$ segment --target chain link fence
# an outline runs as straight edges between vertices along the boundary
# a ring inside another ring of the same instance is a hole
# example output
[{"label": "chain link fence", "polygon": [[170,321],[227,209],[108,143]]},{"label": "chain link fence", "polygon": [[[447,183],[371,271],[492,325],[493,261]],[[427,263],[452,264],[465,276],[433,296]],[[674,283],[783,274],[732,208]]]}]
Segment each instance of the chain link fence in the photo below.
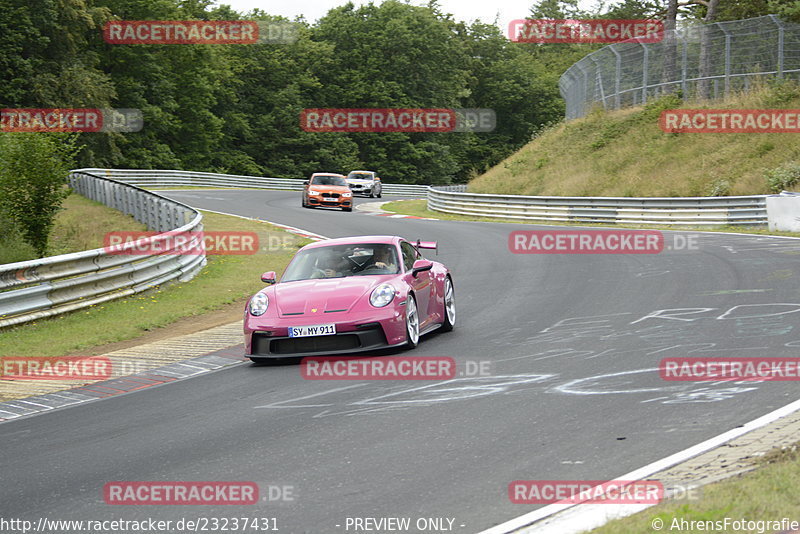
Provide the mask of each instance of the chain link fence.
[{"label": "chain link fence", "polygon": [[684,99],[696,98],[709,99],[727,96],[731,91],[747,90],[757,76],[797,77],[800,70],[800,25],[787,22],[774,15],[767,15],[762,17],[704,25],[682,22],[677,29],[666,31],[662,42],[646,44],[631,40],[609,45],[585,57],[570,67],[560,78],[560,91],[566,102],[566,120],[582,117],[594,106],[600,104],[606,111],[644,104],[664,94],[680,91]]}]

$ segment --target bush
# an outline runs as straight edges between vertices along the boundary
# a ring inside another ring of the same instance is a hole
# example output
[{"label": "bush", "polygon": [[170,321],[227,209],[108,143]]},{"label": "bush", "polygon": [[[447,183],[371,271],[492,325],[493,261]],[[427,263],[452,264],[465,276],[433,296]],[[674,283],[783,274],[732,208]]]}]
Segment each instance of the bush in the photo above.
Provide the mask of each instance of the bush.
[{"label": "bush", "polygon": [[[23,238],[41,257],[46,255],[48,237],[56,215],[69,192],[66,183],[68,171],[73,167],[75,156],[80,149],[76,146],[77,134],[21,133],[0,133],[0,213],[4,213],[5,225],[14,226]],[[6,238],[8,234],[2,234],[0,239]]]},{"label": "bush", "polygon": [[662,111],[681,108],[685,106],[680,92],[662,95],[654,100],[652,99],[646,104],[640,114],[640,118],[648,122],[656,121],[660,118]]},{"label": "bush", "polygon": [[782,107],[795,101],[800,97],[800,85],[797,81],[789,79],[775,79],[769,81],[766,93],[762,100],[762,104],[766,107]]},{"label": "bush", "polygon": [[732,184],[729,180],[725,179],[716,179],[711,183],[709,193],[710,196],[727,196],[731,194]]},{"label": "bush", "polygon": [[798,183],[800,180],[800,164],[793,162],[768,171],[765,174],[768,186],[771,191],[775,193],[779,193],[784,190],[787,190]]}]

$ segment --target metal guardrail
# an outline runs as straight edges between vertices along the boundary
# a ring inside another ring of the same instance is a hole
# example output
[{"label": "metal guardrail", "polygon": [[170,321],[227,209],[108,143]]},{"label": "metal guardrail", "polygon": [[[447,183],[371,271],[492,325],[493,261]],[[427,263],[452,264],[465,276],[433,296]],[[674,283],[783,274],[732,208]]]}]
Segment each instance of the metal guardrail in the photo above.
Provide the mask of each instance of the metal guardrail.
[{"label": "metal guardrail", "polygon": [[[194,187],[231,188],[241,188],[293,190],[301,190],[303,186],[303,179],[276,178],[221,174],[176,170],[104,169],[91,168],[79,170],[141,187],[157,188],[190,186]],[[398,184],[382,183],[383,193],[388,195],[418,197],[425,197],[428,185]]]},{"label": "metal guardrail", "polygon": [[675,198],[597,197],[552,197],[479,194],[451,191],[438,187],[430,187],[427,198],[428,210],[472,216],[528,220],[591,223],[626,223],[630,224],[711,226],[734,225],[767,225],[766,196],[696,197]]},{"label": "metal guardrail", "polygon": [[[164,233],[135,242],[142,247],[157,243],[164,252],[150,255],[131,255],[115,253],[103,248],[27,261],[0,265],[0,328],[19,324],[87,307],[147,290],[172,280],[185,281],[193,278],[206,263],[205,253],[191,255],[171,253],[177,240],[168,238]],[[202,231],[202,215],[192,208],[140,188],[80,171],[73,171],[68,178],[74,191],[132,216],[152,230],[169,233],[170,238],[185,233],[190,243],[196,242],[197,234],[187,234]]]}]

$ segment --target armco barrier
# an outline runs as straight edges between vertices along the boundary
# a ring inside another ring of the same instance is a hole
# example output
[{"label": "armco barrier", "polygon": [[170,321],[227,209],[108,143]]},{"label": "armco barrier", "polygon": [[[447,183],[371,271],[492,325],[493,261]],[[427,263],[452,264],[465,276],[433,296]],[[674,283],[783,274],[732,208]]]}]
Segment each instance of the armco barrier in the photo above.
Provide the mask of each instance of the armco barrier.
[{"label": "armco barrier", "polygon": [[739,225],[767,225],[766,196],[696,197],[677,198],[591,197],[555,197],[478,194],[453,191],[440,187],[431,187],[428,192],[428,210],[472,216],[543,221],[559,221],[589,223],[612,223],[708,226]]},{"label": "armco barrier", "polygon": [[[156,188],[164,188],[189,186],[193,187],[275,189],[290,190],[301,190],[303,186],[303,179],[275,178],[220,174],[177,170],[103,169],[92,168],[79,170],[141,187]],[[396,184],[382,183],[382,194],[397,196],[424,197],[427,191],[428,185]]]},{"label": "armco barrier", "polygon": [[[0,328],[15,325],[131,295],[172,280],[183,281],[191,279],[207,262],[204,254],[185,255],[169,253],[176,240],[167,238],[162,234],[140,240],[140,244],[163,242],[164,254],[144,255],[111,254],[103,248],[10,264],[0,265]],[[74,191],[132,216],[152,230],[160,232],[170,231],[171,235],[202,231],[202,214],[190,207],[133,186],[80,171],[73,171],[68,179]]]}]

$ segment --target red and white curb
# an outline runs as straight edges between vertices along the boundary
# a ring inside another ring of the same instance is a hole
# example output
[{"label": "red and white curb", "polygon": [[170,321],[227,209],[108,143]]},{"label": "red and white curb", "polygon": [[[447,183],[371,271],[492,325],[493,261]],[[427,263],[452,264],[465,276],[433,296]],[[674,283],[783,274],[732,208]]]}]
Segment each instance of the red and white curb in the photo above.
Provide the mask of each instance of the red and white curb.
[{"label": "red and white curb", "polygon": [[392,212],[388,212],[382,209],[383,205],[389,203],[384,201],[385,202],[370,202],[357,205],[355,210],[367,215],[380,216],[395,219],[407,219],[430,220],[440,220],[435,218],[429,218],[409,215],[397,214]]},{"label": "red and white curb", "polygon": [[89,384],[79,387],[0,403],[0,424],[58,409],[94,401],[176,381],[207,373],[234,365],[240,365],[245,363],[240,345],[195,358],[184,360],[134,374]]}]

